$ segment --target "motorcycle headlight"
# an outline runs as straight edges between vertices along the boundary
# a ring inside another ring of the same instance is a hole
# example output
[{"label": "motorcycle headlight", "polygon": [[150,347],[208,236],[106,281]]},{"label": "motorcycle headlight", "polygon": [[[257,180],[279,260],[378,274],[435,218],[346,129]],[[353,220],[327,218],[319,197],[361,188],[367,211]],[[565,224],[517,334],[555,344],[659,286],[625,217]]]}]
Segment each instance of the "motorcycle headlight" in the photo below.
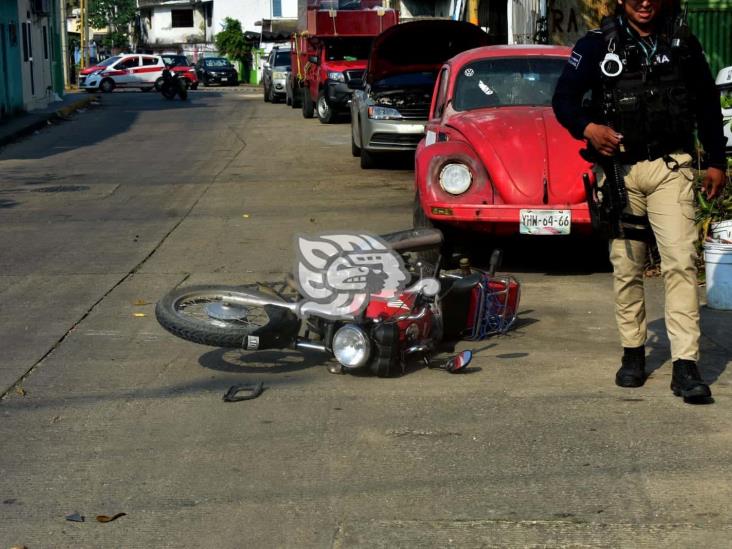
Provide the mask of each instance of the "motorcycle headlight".
[{"label": "motorcycle headlight", "polygon": [[386,107],[376,106],[372,106],[368,108],[368,117],[371,119],[380,120],[401,119],[402,117],[401,113],[397,109]]},{"label": "motorcycle headlight", "polygon": [[351,324],[347,324],[339,329],[333,338],[332,347],[335,358],[346,368],[357,368],[365,365],[368,360],[370,353],[370,343],[368,338],[362,329],[355,325]]},{"label": "motorcycle headlight", "polygon": [[326,77],[330,80],[333,80],[339,82],[345,82],[345,78],[342,72],[328,72]]},{"label": "motorcycle headlight", "polygon": [[445,192],[454,195],[462,194],[468,190],[472,182],[472,174],[469,168],[465,164],[459,163],[448,163],[440,170],[439,181],[440,185]]}]

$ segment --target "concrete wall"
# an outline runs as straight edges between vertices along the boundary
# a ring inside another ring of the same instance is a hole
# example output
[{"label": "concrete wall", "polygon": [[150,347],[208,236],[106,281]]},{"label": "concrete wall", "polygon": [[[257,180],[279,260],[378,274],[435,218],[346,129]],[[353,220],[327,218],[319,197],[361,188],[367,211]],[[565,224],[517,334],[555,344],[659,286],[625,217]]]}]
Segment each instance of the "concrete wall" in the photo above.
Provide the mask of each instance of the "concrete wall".
[{"label": "concrete wall", "polygon": [[20,59],[20,33],[17,6],[15,2],[0,2],[0,119],[23,109],[23,92]]},{"label": "concrete wall", "polygon": [[[56,38],[57,28],[55,17],[58,9],[57,2],[51,2],[52,10],[50,15],[39,15],[32,12],[30,0],[17,0],[19,25],[18,33],[18,50],[21,68],[24,109],[31,110],[45,107],[54,100],[54,96],[58,89],[55,83],[55,75],[58,71],[58,62],[60,54]],[[26,24],[28,40],[28,56],[27,60],[23,44],[23,24]]]},{"label": "concrete wall", "polygon": [[597,28],[602,17],[609,15],[614,8],[615,4],[602,0],[553,0],[548,3],[548,21],[550,42],[565,45],[572,45],[590,29]]},{"label": "concrete wall", "polygon": [[[272,8],[273,4],[272,0],[215,0],[213,10],[213,30],[214,34],[220,31],[223,27],[223,22],[226,17],[237,19],[241,22],[243,31],[248,31],[261,32],[261,27],[254,24],[255,22],[264,19],[273,19]],[[281,0],[282,13],[281,18],[286,19],[297,19],[297,0]]]}]

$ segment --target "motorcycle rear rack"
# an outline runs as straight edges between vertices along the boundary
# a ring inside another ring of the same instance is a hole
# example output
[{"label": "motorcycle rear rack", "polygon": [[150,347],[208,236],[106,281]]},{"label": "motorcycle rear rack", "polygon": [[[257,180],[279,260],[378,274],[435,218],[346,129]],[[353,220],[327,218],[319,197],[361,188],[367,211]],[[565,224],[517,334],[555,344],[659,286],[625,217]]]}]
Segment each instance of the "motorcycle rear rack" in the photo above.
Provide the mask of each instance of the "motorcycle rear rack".
[{"label": "motorcycle rear rack", "polygon": [[491,276],[483,274],[480,282],[476,288],[477,298],[472,329],[465,339],[472,340],[479,340],[484,339],[491,335],[507,333],[517,318],[517,310],[520,298],[520,284],[513,276]]}]

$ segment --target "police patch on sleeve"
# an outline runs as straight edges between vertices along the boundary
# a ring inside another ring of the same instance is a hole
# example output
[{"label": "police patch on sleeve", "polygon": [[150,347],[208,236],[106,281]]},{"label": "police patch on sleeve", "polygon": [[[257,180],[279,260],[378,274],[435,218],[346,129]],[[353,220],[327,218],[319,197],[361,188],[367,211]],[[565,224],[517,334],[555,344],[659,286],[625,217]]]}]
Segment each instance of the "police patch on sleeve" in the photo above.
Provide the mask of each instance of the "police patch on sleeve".
[{"label": "police patch on sleeve", "polygon": [[578,68],[582,58],[582,55],[576,52],[577,51],[572,51],[572,52],[568,60],[568,63],[574,67],[576,69]]}]

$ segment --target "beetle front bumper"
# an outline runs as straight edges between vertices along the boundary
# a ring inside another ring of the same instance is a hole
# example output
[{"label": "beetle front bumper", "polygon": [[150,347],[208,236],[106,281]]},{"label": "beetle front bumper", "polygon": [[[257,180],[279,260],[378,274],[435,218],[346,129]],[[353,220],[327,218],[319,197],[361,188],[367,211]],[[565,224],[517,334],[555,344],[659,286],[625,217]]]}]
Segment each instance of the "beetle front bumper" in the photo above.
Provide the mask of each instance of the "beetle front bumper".
[{"label": "beetle front bumper", "polygon": [[427,217],[433,221],[442,224],[453,225],[460,228],[478,232],[490,232],[495,234],[504,235],[519,234],[521,210],[569,210],[571,214],[571,221],[570,234],[578,233],[585,235],[592,233],[591,219],[587,203],[569,205],[563,204],[474,204],[441,201],[429,202],[422,201],[421,205]]}]

